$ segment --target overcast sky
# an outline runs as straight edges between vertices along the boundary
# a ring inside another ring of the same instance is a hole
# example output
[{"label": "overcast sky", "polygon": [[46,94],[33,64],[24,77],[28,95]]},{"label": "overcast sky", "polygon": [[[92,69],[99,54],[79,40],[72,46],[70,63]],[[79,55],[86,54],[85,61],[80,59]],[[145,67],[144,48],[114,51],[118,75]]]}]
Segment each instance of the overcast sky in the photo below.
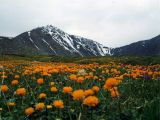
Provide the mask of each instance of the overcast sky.
[{"label": "overcast sky", "polygon": [[107,46],[114,47],[122,46],[136,41],[148,39],[156,36],[160,34],[160,0],[0,0],[0,36],[8,36],[13,37],[23,32],[28,31],[36,27],[40,26],[44,26],[50,24],[59,28],[63,30],[68,33],[88,38],[92,39],[103,44]]}]

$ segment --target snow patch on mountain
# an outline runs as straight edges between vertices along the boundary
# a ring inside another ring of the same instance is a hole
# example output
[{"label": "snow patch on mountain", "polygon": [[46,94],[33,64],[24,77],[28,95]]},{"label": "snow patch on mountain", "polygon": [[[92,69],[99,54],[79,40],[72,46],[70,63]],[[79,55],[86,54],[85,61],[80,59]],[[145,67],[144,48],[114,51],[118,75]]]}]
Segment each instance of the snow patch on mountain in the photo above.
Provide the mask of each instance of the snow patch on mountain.
[{"label": "snow patch on mountain", "polygon": [[47,44],[50,49],[56,54],[55,50],[54,50],[50,44],[44,39],[42,39],[43,42]]},{"label": "snow patch on mountain", "polygon": [[[110,48],[106,47],[99,43],[92,40],[77,36],[68,34],[58,28],[51,25],[47,25],[47,26],[40,27],[41,31],[44,35],[50,35],[53,41],[54,41],[61,46],[66,50],[73,54],[75,53],[80,55],[81,56],[89,55],[100,56],[110,55]],[[46,40],[42,39],[43,42],[54,51],[55,54],[57,52],[54,49]],[[36,46],[34,42],[31,38],[31,32],[28,32],[28,34],[29,38],[37,49],[39,49],[37,45]]]},{"label": "snow patch on mountain", "polygon": [[31,39],[30,33],[31,35],[30,30],[28,33],[29,39],[39,51],[40,49],[35,43],[33,40],[34,39]]}]

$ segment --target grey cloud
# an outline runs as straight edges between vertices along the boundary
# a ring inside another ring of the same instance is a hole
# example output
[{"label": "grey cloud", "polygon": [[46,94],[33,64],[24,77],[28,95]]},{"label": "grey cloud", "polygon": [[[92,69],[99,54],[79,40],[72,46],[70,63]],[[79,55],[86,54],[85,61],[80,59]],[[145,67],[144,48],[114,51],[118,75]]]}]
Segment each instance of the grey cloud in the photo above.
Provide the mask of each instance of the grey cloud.
[{"label": "grey cloud", "polygon": [[160,15],[159,17],[160,9],[160,4],[159,0],[140,0],[142,1],[136,0],[132,1],[130,0],[0,0],[0,35],[9,36],[15,36],[23,32],[39,26],[48,25],[46,24],[51,24],[69,33],[89,38],[99,42],[107,46],[112,46],[112,47],[125,45],[136,41],[150,38],[160,34],[160,27],[158,26],[160,23]]}]

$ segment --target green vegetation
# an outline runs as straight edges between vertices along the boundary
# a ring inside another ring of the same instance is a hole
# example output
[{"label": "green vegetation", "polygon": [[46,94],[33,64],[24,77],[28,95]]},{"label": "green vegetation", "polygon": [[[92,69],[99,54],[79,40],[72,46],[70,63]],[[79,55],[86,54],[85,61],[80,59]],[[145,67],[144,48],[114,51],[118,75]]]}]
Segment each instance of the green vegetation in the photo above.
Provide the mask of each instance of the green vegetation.
[{"label": "green vegetation", "polygon": [[[26,56],[6,55],[0,56],[0,66],[3,65],[0,69],[0,77],[1,81],[0,88],[0,119],[7,120],[44,120],[84,120],[82,119],[91,120],[159,120],[160,116],[160,88],[159,90],[160,82],[160,56],[148,57],[143,57],[125,56],[113,57],[109,56],[103,57],[74,57],[52,56]],[[33,61],[42,61],[40,62],[31,62]]]},{"label": "green vegetation", "polygon": [[5,66],[4,69],[5,73],[3,73],[2,67],[0,70],[0,77],[2,81],[0,85],[0,119],[5,120],[74,120],[159,120],[160,111],[160,89],[159,91],[160,81],[159,77],[160,73],[160,65],[138,66],[129,65],[125,64],[121,65],[117,63],[111,63],[103,65],[95,64],[85,64],[81,65],[77,64],[58,63],[44,62],[40,63],[38,62],[33,62],[19,61],[17,65],[15,61],[8,61],[10,62],[1,63]]},{"label": "green vegetation", "polygon": [[106,64],[110,62],[116,62],[126,64],[137,65],[135,64],[144,65],[149,65],[160,64],[160,56],[115,56],[93,57],[83,57],[61,56],[47,55],[49,56],[34,56],[12,55],[0,55],[0,59],[1,61],[6,60],[25,60],[32,61],[49,62],[55,62],[70,63],[87,64],[93,63]]}]

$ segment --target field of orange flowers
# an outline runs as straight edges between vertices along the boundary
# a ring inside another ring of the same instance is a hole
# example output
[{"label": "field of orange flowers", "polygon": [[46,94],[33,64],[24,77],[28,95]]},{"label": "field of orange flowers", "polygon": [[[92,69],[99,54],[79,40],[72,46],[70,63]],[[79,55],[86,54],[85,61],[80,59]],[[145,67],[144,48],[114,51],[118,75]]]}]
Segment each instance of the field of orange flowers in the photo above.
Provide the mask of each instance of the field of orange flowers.
[{"label": "field of orange flowers", "polygon": [[118,63],[111,62],[107,64],[101,65],[95,63],[93,64],[85,64],[62,63],[40,62],[14,61],[1,61],[0,64],[0,119],[7,120],[78,120],[158,120],[160,117],[160,64],[150,66],[130,65]]}]

